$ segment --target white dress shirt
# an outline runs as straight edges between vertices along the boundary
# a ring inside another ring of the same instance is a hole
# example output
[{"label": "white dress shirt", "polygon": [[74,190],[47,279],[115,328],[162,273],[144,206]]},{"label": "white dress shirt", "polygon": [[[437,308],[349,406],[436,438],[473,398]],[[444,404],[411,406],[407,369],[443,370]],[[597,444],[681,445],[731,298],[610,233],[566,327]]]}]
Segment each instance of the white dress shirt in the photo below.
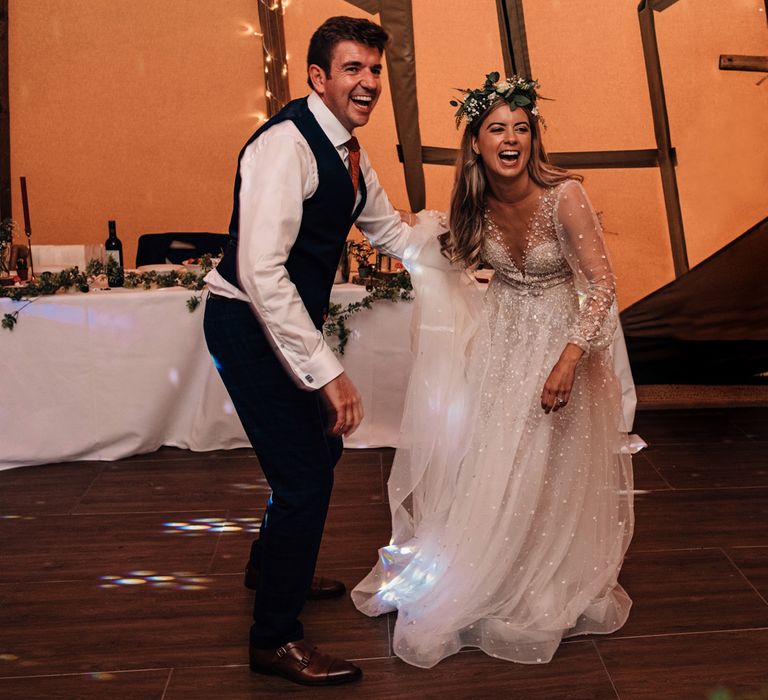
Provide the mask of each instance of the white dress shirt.
[{"label": "white dress shirt", "polygon": [[[309,390],[319,389],[343,372],[342,366],[320,331],[316,329],[286,269],[285,265],[300,228],[304,201],[316,192],[319,180],[316,160],[306,140],[292,121],[286,120],[268,129],[246,148],[240,163],[241,176],[237,270],[242,291],[229,283],[213,269],[205,278],[210,290],[218,295],[249,302],[287,368],[294,374],[300,387]],[[375,247],[396,258],[402,258],[411,228],[402,222],[383,189],[365,151],[360,149],[360,171],[365,180],[367,200],[356,224]],[[308,107],[346,166],[349,152],[344,144],[352,137],[314,91],[308,96]]]}]

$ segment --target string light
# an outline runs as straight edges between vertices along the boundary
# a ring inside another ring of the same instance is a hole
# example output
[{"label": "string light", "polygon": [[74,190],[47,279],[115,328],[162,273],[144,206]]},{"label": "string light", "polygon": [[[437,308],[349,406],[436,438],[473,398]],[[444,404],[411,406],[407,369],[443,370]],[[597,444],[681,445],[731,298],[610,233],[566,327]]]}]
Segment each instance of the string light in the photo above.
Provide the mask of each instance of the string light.
[{"label": "string light", "polygon": [[[264,94],[268,104],[268,112],[272,114],[273,108],[280,106],[281,99],[278,95],[287,94],[288,62],[290,56],[286,53],[283,61],[281,61],[280,72],[273,71],[273,81],[272,86],[276,88],[278,94],[274,94],[268,87],[270,78],[269,64],[273,63],[273,58],[281,58],[272,56],[266,45],[265,34],[249,24],[245,24],[246,33],[261,39],[264,58],[265,90]],[[292,0],[259,0],[262,6],[267,10],[271,12],[281,11],[282,16]],[[268,120],[260,112],[252,115],[262,122]],[[269,30],[270,24],[264,30]],[[282,82],[273,82],[277,80]]]},{"label": "string light", "polygon": [[263,34],[255,29],[250,23],[243,23],[241,26],[244,35],[249,36],[259,37],[263,37]]}]

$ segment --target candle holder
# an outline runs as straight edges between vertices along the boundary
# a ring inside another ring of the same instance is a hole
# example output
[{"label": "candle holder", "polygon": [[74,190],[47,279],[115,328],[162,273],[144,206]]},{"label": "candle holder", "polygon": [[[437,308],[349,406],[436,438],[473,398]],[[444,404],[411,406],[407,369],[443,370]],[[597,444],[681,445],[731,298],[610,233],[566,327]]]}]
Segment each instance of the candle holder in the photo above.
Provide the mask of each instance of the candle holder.
[{"label": "candle holder", "polygon": [[31,232],[30,213],[28,199],[26,180],[26,176],[21,176],[20,181],[24,219],[24,229],[27,241],[29,268],[30,276],[34,279],[34,269],[32,253],[31,238]]}]

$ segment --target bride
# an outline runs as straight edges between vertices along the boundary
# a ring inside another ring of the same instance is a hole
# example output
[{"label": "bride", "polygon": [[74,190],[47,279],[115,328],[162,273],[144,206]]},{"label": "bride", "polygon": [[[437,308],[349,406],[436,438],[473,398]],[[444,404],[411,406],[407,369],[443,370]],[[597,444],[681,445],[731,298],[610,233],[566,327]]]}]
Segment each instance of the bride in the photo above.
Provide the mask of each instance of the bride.
[{"label": "bride", "polygon": [[[578,176],[550,165],[541,141],[535,82],[516,77],[502,81],[492,72],[480,89],[465,91],[455,117],[466,122],[458,158],[447,233],[436,215],[422,215],[407,261],[417,295],[416,359],[406,401],[401,438],[388,486],[393,531],[391,543],[379,551],[379,562],[351,594],[356,607],[369,616],[397,611],[393,652],[410,664],[428,668],[464,647],[478,647],[490,655],[522,663],[548,663],[564,636],[614,632],[625,623],[632,602],[616,580],[633,530],[631,462],[609,347],[616,324],[615,285],[600,226]],[[482,261],[496,270],[486,294],[481,299],[469,274]]]}]

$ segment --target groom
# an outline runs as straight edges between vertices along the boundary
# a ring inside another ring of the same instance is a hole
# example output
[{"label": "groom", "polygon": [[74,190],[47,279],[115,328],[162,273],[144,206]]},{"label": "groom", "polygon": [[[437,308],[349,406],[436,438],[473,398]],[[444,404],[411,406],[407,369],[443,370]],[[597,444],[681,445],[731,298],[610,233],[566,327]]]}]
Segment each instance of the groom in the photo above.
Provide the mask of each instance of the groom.
[{"label": "groom", "polygon": [[334,16],[312,35],[307,56],[310,96],[291,102],[252,136],[239,155],[229,244],[217,269],[205,277],[210,290],[204,320],[206,342],[272,490],[258,540],[253,543],[245,583],[256,590],[250,640],[250,666],[253,671],[278,675],[301,684],[321,685],[358,680],[363,672],[351,663],[320,652],[305,640],[299,617],[305,598],[333,597],[345,593],[343,583],[313,576],[332,488],[334,467],[342,453],[342,438],[355,430],[364,416],[360,395],[323,337],[322,327],[338,262],[350,227],[355,223],[377,248],[401,258],[410,229],[394,210],[352,131],[367,123],[381,92],[382,55],[389,36],[382,28],[368,20]]}]

